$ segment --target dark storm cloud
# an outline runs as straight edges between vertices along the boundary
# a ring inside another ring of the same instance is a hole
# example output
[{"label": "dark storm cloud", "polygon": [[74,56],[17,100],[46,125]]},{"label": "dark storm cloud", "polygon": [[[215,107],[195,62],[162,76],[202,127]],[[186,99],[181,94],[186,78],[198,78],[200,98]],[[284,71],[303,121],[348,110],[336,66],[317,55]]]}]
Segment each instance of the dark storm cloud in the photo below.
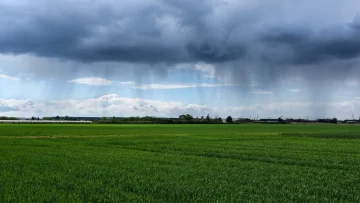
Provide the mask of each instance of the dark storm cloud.
[{"label": "dark storm cloud", "polygon": [[244,56],[246,52],[246,48],[241,46],[234,46],[226,44],[217,44],[213,42],[201,42],[197,44],[190,44],[188,45],[187,50],[191,56],[193,56],[195,60],[200,60],[206,62],[212,63],[213,62],[225,62],[235,60]]},{"label": "dark storm cloud", "polygon": [[360,30],[357,26],[355,20],[354,23],[340,27],[341,26],[328,30],[314,31],[310,29],[293,27],[283,28],[284,27],[274,28],[263,33],[260,37],[261,41],[267,46],[273,46],[280,50],[289,50],[291,54],[286,57],[282,57],[282,59],[289,63],[296,64],[312,64],[334,59],[348,59],[355,58],[360,55]]},{"label": "dark storm cloud", "polygon": [[[109,4],[94,3],[94,5],[88,5],[93,1],[57,2],[49,3],[45,1],[34,2],[22,1],[26,3],[4,3],[0,4],[1,29],[0,34],[0,52],[16,54],[30,53],[41,56],[62,58],[83,61],[121,61],[147,63],[157,63],[161,62],[178,63],[195,61],[216,62],[225,62],[243,57],[246,51],[246,45],[239,41],[229,41],[228,36],[231,31],[220,23],[214,23],[212,17],[216,4],[211,1],[150,1],[145,4],[140,1],[133,3],[125,1],[120,4],[109,0]],[[138,7],[136,3],[144,5]]]},{"label": "dark storm cloud", "polygon": [[[277,0],[267,2],[255,1],[234,1],[206,0],[192,1],[188,0],[180,1],[125,1],[119,2],[110,0],[102,1],[79,0],[75,1],[5,1],[0,4],[0,53],[7,53],[18,54],[30,53],[40,56],[68,59],[85,62],[118,61],[137,63],[184,63],[201,61],[216,64],[238,62],[262,65],[266,63],[269,68],[279,65],[317,64],[330,60],[356,58],[360,53],[360,19],[358,15],[350,25],[340,21],[333,24],[326,19],[337,19],[323,16],[322,12],[331,9],[320,8],[322,0],[317,1],[313,6],[317,12],[307,14],[309,7],[304,4],[296,3],[292,4]],[[348,0],[341,5],[351,6],[352,1]],[[335,1],[326,1],[329,5],[338,6]],[[303,19],[302,15],[310,15],[304,20],[297,19]]]},{"label": "dark storm cloud", "polygon": [[[171,12],[183,14],[179,9],[170,7],[164,3],[152,2],[139,7],[135,4],[145,4],[141,1],[131,4],[128,0],[119,4],[110,0],[110,4],[95,3],[94,7],[83,3],[89,3],[93,1],[79,1],[64,3],[55,2],[51,4],[44,1],[32,3],[25,1],[25,5],[13,3],[0,3],[1,18],[0,45],[0,52],[17,54],[32,53],[41,56],[48,56],[85,61],[122,61],[151,63],[155,62],[178,62],[192,60],[186,49],[186,31],[182,32],[182,28],[177,26],[178,21],[171,16]],[[174,31],[169,30],[170,25],[178,29]],[[195,14],[201,10],[197,9],[190,13]],[[183,7],[188,4],[181,3]]]}]

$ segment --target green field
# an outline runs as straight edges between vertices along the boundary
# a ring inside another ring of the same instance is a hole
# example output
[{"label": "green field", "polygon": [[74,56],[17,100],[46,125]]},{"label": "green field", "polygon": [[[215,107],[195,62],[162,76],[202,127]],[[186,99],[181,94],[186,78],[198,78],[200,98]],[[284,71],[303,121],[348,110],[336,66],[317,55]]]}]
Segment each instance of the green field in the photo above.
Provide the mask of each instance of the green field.
[{"label": "green field", "polygon": [[231,202],[248,201],[283,202],[287,201],[306,202],[360,202],[360,125],[142,125],[112,125],[0,124],[0,202]]}]

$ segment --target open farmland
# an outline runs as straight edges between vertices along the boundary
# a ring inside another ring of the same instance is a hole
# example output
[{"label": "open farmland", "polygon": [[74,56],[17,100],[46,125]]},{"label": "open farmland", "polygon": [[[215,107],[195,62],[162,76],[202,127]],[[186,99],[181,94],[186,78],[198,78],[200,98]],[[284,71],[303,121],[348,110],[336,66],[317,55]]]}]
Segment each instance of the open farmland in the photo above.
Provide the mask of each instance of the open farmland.
[{"label": "open farmland", "polygon": [[0,124],[0,202],[176,202],[198,202],[275,201],[279,202],[290,201],[308,202],[313,201],[360,202],[360,126],[356,125],[127,125],[23,124]]}]

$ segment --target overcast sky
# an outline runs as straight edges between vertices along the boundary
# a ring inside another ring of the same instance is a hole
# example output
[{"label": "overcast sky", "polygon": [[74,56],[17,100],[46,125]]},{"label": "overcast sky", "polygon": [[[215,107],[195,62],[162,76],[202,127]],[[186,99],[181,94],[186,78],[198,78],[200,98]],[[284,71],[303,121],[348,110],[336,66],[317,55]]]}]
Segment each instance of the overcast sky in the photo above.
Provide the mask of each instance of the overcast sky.
[{"label": "overcast sky", "polygon": [[281,116],[308,118],[329,117],[347,118],[360,117],[360,0],[305,0],[299,1],[277,0],[199,0],[195,1],[185,0],[125,0],[121,1],[109,0],[36,0],[1,0],[0,5],[0,116],[54,116],[58,115],[81,116],[155,116],[176,117],[180,114],[189,113],[195,116],[211,115],[218,116],[277,118]]}]

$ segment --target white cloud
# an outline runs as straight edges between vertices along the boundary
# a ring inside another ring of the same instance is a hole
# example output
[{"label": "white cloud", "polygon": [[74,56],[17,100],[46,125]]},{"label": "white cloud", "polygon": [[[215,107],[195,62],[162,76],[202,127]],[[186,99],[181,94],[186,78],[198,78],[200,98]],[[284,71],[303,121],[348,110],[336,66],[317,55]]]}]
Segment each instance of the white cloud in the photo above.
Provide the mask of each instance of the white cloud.
[{"label": "white cloud", "polygon": [[94,86],[102,86],[111,85],[113,82],[111,80],[103,79],[105,78],[95,77],[85,77],[83,78],[79,78],[68,81],[66,82],[81,84],[89,85]]},{"label": "white cloud", "polygon": [[119,82],[120,85],[136,85],[136,83],[132,81],[126,81],[122,82]]},{"label": "white cloud", "polygon": [[177,64],[175,67],[175,69],[195,69],[195,70],[204,74],[204,77],[211,78],[215,78],[215,67],[211,64],[201,62],[199,63],[192,64],[188,63]]},{"label": "white cloud", "polygon": [[134,86],[134,88],[139,89],[147,90],[148,89],[181,89],[190,88],[209,87],[219,87],[232,86],[236,86],[236,84],[212,84],[208,83],[194,84],[173,84],[162,83],[158,84],[149,84]]},{"label": "white cloud", "polygon": [[288,90],[289,92],[298,93],[302,91],[299,89],[290,89]]},{"label": "white cloud", "polygon": [[269,91],[253,91],[249,92],[249,94],[273,94],[273,92]]},{"label": "white cloud", "polygon": [[0,74],[0,79],[4,79],[14,81],[20,81],[20,78],[9,76],[4,74]]},{"label": "white cloud", "polygon": [[[205,105],[193,104],[185,104],[181,102],[153,100],[148,100],[140,98],[130,98],[124,97],[114,94],[110,94],[99,97],[87,99],[75,100],[72,99],[47,102],[38,102],[26,99],[19,100],[17,99],[0,99],[0,115],[24,117],[39,116],[54,116],[58,115],[81,116],[142,116],[177,117],[178,115],[188,113],[196,117],[198,117],[209,114],[212,115],[218,115],[223,118],[230,115],[235,118],[240,117],[250,117],[254,118],[258,114],[260,118],[269,118],[267,117],[277,118],[281,116],[297,118],[303,118],[308,117],[312,119],[320,117],[337,117],[341,119],[351,118],[352,113],[360,112],[360,98],[356,98],[352,100],[340,102],[330,103],[295,102],[291,103],[275,103],[263,104],[259,103],[226,107],[210,107]],[[320,109],[326,107],[329,111],[321,111],[315,112],[314,110]]]},{"label": "white cloud", "polygon": [[213,65],[205,63],[198,63],[194,65],[195,70],[205,73],[205,77],[214,78],[215,76],[215,67]]},{"label": "white cloud", "polygon": [[179,102],[152,100],[147,100],[139,98],[133,98],[121,97],[115,94],[109,94],[96,98],[77,100],[72,100],[74,99],[53,101],[46,103],[36,103],[30,100],[16,100],[12,99],[8,100],[0,100],[0,114],[11,116],[51,116],[62,115],[85,116],[143,116],[176,117],[181,114],[188,113],[194,115],[206,115],[211,111],[207,106],[195,104],[186,104]]},{"label": "white cloud", "polygon": [[32,100],[28,99],[0,99],[0,114],[6,112],[17,112],[19,116],[22,115],[28,115],[29,112],[38,113],[44,112],[48,108],[45,104],[41,103],[34,103]]}]

